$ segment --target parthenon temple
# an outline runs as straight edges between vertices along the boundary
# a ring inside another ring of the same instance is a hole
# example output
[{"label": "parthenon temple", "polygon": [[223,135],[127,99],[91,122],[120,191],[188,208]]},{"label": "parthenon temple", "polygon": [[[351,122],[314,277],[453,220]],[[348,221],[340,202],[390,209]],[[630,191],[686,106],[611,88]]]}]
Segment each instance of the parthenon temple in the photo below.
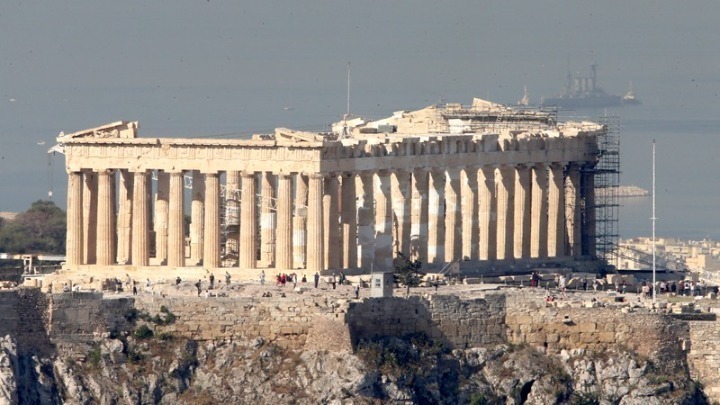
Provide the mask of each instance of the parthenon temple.
[{"label": "parthenon temple", "polygon": [[253,135],[251,139],[138,138],[138,122],[118,122],[57,137],[65,154],[68,179],[66,268],[90,268],[97,266],[155,267],[169,269],[186,267],[293,270],[390,269],[397,251],[435,265],[457,261],[492,262],[556,258],[592,258],[595,254],[594,188],[592,170],[599,157],[597,138],[606,128],[591,122],[557,122],[556,115],[540,110],[520,110],[475,99],[471,105],[447,104],[410,112],[402,110],[383,120],[344,119],[326,133],[311,133],[279,128],[272,134]]}]

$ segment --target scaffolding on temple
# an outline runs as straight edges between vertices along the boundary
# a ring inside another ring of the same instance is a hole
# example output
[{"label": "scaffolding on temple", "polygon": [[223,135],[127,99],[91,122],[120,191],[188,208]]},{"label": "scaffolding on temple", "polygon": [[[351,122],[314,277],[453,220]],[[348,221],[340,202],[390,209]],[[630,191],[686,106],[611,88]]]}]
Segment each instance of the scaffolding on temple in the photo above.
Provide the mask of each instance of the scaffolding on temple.
[{"label": "scaffolding on temple", "polygon": [[620,173],[620,119],[616,116],[604,116],[599,118],[600,123],[606,127],[602,135],[598,136],[599,159],[597,165],[593,168],[587,169],[593,171],[594,176],[594,194],[595,236],[596,257],[604,262],[608,268],[617,268],[618,264],[617,250],[619,238],[619,206],[618,193]]}]

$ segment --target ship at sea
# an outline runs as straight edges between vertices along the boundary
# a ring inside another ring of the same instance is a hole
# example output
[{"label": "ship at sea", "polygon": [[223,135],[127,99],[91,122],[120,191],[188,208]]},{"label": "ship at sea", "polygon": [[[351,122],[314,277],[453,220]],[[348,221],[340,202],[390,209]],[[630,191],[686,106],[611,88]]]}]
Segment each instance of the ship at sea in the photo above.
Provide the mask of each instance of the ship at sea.
[{"label": "ship at sea", "polygon": [[573,75],[568,72],[566,84],[560,94],[554,97],[542,99],[541,105],[547,107],[556,107],[572,109],[579,108],[599,108],[619,106],[627,104],[640,104],[631,88],[625,96],[609,94],[604,91],[597,83],[597,64],[590,65],[590,76],[585,76]]}]

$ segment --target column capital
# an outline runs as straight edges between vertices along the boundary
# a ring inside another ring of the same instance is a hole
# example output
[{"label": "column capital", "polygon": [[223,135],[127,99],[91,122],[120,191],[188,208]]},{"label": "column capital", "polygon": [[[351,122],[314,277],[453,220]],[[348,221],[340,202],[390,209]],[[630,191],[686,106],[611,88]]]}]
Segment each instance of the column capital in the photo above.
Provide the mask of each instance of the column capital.
[{"label": "column capital", "polygon": [[254,177],[256,173],[257,172],[252,171],[248,171],[245,170],[241,171],[240,172],[240,176],[246,178],[250,177]]},{"label": "column capital", "polygon": [[294,174],[295,173],[285,172],[273,172],[273,176],[274,175],[278,176],[278,178],[282,178],[284,179],[291,178]]},{"label": "column capital", "polygon": [[305,173],[305,175],[307,175],[309,179],[323,179],[327,176],[326,175],[325,173],[312,172],[314,173]]}]

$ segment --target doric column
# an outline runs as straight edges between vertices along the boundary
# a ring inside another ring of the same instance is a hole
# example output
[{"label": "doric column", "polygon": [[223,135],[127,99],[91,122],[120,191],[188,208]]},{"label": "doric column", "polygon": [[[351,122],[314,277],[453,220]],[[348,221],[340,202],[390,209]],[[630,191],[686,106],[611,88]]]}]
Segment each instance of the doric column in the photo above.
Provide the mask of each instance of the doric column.
[{"label": "doric column", "polygon": [[461,210],[462,214],[461,218],[462,224],[462,259],[478,260],[478,238],[479,236],[477,216],[478,206],[477,183],[477,167],[467,167],[461,171]]},{"label": "doric column", "polygon": [[393,247],[392,230],[391,180],[390,171],[383,170],[376,173],[375,180],[375,244],[376,242],[374,268],[376,270],[392,270]]},{"label": "doric column", "polygon": [[412,173],[411,188],[411,243],[412,257],[423,261],[427,260],[428,254],[427,246],[428,244],[428,171],[424,169],[417,169]]},{"label": "doric column", "polygon": [[276,268],[280,270],[289,270],[293,268],[293,232],[292,209],[293,204],[292,187],[292,183],[293,177],[288,173],[278,173],[277,208],[276,245],[275,249],[276,255]]},{"label": "doric column", "polygon": [[113,182],[111,178],[114,174],[112,171],[102,170],[98,174],[98,212],[97,225],[98,229],[97,242],[97,265],[110,265],[115,263],[115,230],[114,226],[115,212],[115,202],[113,196]]},{"label": "doric column", "polygon": [[444,232],[445,228],[444,213],[444,195],[445,171],[430,171],[429,176],[428,225],[428,263],[439,263],[445,261],[444,246]]},{"label": "doric column", "polygon": [[582,172],[582,195],[583,203],[581,204],[584,218],[582,236],[583,234],[583,254],[594,258],[597,256],[596,247],[596,222],[595,183],[594,171],[592,166],[587,166]]},{"label": "doric column", "polygon": [[460,194],[460,171],[455,168],[449,168],[446,170],[445,189],[445,242],[444,246],[445,256],[445,261],[449,262],[461,259],[462,249],[461,231],[462,227],[461,224],[459,200]]},{"label": "doric column", "polygon": [[119,176],[120,184],[118,190],[117,243],[117,257],[116,262],[120,264],[126,264],[131,263],[131,251],[132,241],[131,236],[133,209],[133,174],[124,169],[119,171]]},{"label": "doric column", "polygon": [[239,264],[240,268],[247,269],[255,268],[257,264],[257,260],[256,245],[257,241],[256,212],[257,208],[256,197],[256,178],[254,172],[242,172],[241,220],[240,221],[240,245]]},{"label": "doric column", "polygon": [[547,167],[541,163],[533,165],[532,172],[532,177],[531,181],[532,185],[531,197],[532,201],[531,214],[531,250],[530,254],[532,258],[543,258],[547,257],[548,223],[548,208],[547,204],[548,194],[548,182]]},{"label": "doric column", "polygon": [[479,260],[495,260],[497,257],[497,222],[496,215],[497,207],[495,177],[495,168],[491,166],[484,166],[478,172],[478,207],[479,249]]},{"label": "doric column", "polygon": [[357,176],[356,183],[356,190],[361,190],[358,194],[357,223],[358,221],[358,252],[361,269],[368,271],[372,269],[375,255],[375,240],[374,217],[374,192],[373,188],[374,180],[374,172],[362,172]]},{"label": "doric column", "polygon": [[185,267],[185,262],[184,245],[185,241],[184,228],[184,195],[183,191],[184,181],[182,172],[172,172],[170,174],[168,216],[168,259],[167,263],[169,267]]},{"label": "doric column", "polygon": [[204,175],[204,192],[203,251],[202,258],[204,268],[216,268],[221,266],[220,256],[221,252],[220,223],[220,182],[218,173],[208,173]]},{"label": "doric column", "polygon": [[260,219],[261,253],[261,264],[269,267],[273,267],[275,260],[275,213],[272,208],[273,208],[275,197],[274,189],[275,177],[272,172],[263,172],[261,175],[261,215]]},{"label": "doric column", "polygon": [[342,176],[341,193],[342,191],[341,202],[341,209],[342,237],[343,244],[342,257],[342,264],[343,268],[355,268],[358,266],[357,257],[357,211],[356,188],[356,181],[354,173],[344,173]]},{"label": "doric column", "polygon": [[526,165],[516,165],[514,192],[514,233],[513,250],[515,258],[530,258],[530,239],[531,217],[531,168]]},{"label": "doric column", "polygon": [[580,205],[581,201],[580,184],[580,172],[578,164],[572,164],[567,167],[565,194],[566,202],[566,224],[567,240],[569,244],[568,254],[574,257],[578,258],[582,256],[582,231],[581,226],[582,222],[581,217],[582,210]]},{"label": "doric column", "polygon": [[155,242],[155,256],[159,264],[167,264],[168,252],[168,223],[169,201],[169,173],[162,171],[157,171],[157,191],[155,197],[155,211],[154,220]]},{"label": "doric column", "polygon": [[324,268],[329,269],[340,269],[340,250],[342,246],[339,239],[340,235],[339,228],[339,196],[338,177],[333,174],[329,174],[324,178],[323,197],[323,205],[324,243]]},{"label": "doric column", "polygon": [[393,231],[394,236],[393,257],[398,251],[403,253],[407,257],[411,257],[411,205],[410,182],[410,173],[403,170],[398,170],[393,173],[391,180],[392,186],[392,206],[393,216],[396,221]]},{"label": "doric column", "polygon": [[96,172],[84,170],[83,194],[82,198],[83,208],[83,250],[84,258],[83,262],[86,264],[95,264],[97,258],[96,254],[97,240],[97,223],[98,195],[98,176]]},{"label": "doric column", "polygon": [[237,257],[239,250],[239,230],[240,208],[240,173],[237,171],[228,171],[226,175],[225,203],[225,220],[226,232],[225,252],[226,257]]},{"label": "doric column", "polygon": [[204,224],[205,182],[204,175],[198,170],[193,170],[192,175],[192,189],[191,212],[191,220],[189,228],[190,238],[190,254],[189,265],[195,266],[200,264],[203,258],[203,242]]},{"label": "doric column", "polygon": [[563,166],[558,164],[554,164],[550,166],[548,173],[549,177],[548,200],[548,257],[554,257],[565,256],[565,210]]},{"label": "doric column", "polygon": [[149,212],[148,207],[149,203],[148,198],[148,174],[144,171],[140,172],[133,172],[132,213],[132,246],[131,263],[136,266],[149,266]]},{"label": "doric column", "polygon": [[506,259],[512,259],[514,256],[513,248],[514,234],[514,217],[513,219],[514,207],[513,203],[514,199],[515,170],[514,166],[502,166],[498,168],[499,178],[496,179],[497,189],[497,259],[501,260]]},{"label": "doric column", "polygon": [[308,238],[307,249],[307,271],[314,272],[323,270],[324,249],[323,198],[323,182],[324,176],[319,173],[311,173],[309,177],[308,209],[307,224],[307,234]]},{"label": "doric column", "polygon": [[306,268],[306,261],[307,233],[306,229],[307,217],[308,187],[308,177],[299,172],[295,177],[295,214],[293,220],[293,263],[295,268]]},{"label": "doric column", "polygon": [[74,266],[83,264],[84,257],[83,252],[83,178],[82,172],[68,172],[67,210],[66,256],[67,265]]}]

